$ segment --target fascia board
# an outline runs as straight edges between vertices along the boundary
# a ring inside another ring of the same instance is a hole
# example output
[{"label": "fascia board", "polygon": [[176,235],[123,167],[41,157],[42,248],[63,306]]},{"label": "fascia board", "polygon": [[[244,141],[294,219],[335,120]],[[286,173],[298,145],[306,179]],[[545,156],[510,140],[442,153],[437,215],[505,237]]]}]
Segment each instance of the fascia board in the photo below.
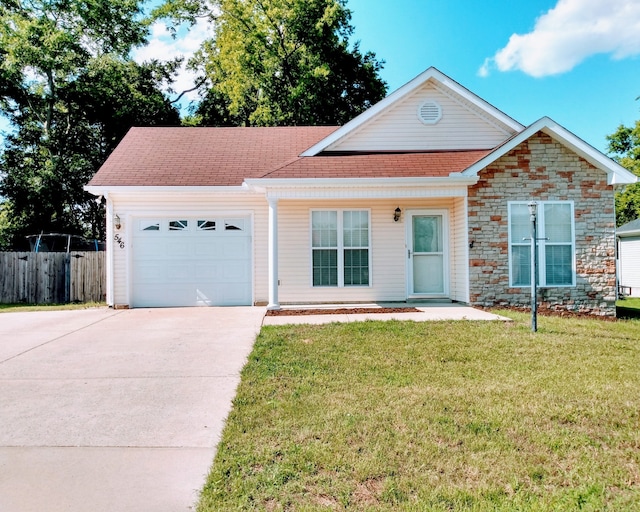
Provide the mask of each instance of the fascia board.
[{"label": "fascia board", "polygon": [[477,176],[465,176],[460,173],[452,173],[450,177],[401,178],[316,178],[272,179],[268,178],[246,179],[245,183],[249,189],[262,191],[280,188],[306,188],[310,189],[319,188],[387,188],[412,186],[421,187],[445,187],[453,185],[472,185],[478,182]]},{"label": "fascia board", "polygon": [[443,86],[450,89],[463,98],[488,114],[496,118],[517,133],[525,127],[473,93],[434,67],[430,67],[426,70],[379,102],[326,137],[304,152],[299,156],[314,156],[359,127],[404,97],[411,93],[430,79],[434,79]]},{"label": "fascia board", "polygon": [[608,185],[636,183],[637,179],[632,173],[564,128],[548,117],[543,117],[509,140],[494,151],[465,170],[463,174],[468,176],[477,174],[481,170],[509,152],[539,131],[543,132],[573,151],[596,167],[606,172],[608,177]]},{"label": "fascia board", "polygon": [[640,236],[640,228],[636,230],[624,231],[616,233],[617,237],[621,238],[634,237]]},{"label": "fascia board", "polygon": [[168,193],[175,194],[201,195],[222,194],[235,194],[242,193],[246,194],[248,191],[244,185],[238,186],[96,186],[86,185],[83,190],[97,196],[110,196],[117,195],[128,196],[141,195],[164,194]]}]

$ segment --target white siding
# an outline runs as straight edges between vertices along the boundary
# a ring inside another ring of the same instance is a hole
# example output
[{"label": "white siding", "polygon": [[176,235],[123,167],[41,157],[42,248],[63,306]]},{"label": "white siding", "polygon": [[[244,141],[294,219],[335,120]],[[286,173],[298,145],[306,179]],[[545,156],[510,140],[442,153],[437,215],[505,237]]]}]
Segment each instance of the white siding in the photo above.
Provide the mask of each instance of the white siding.
[{"label": "white siding", "polygon": [[631,294],[634,297],[640,297],[640,237],[626,237],[620,239],[619,246],[619,279],[620,285],[633,288]]},{"label": "white siding", "polygon": [[[464,246],[466,242],[465,223],[462,219],[464,198],[453,200],[448,199],[432,200],[396,200],[304,201],[281,200],[279,204],[279,299],[282,304],[309,303],[338,303],[388,301],[404,301],[407,297],[407,249],[405,236],[404,213],[407,209],[437,208],[450,210],[450,245],[452,258],[450,267],[452,299],[467,301],[466,269],[459,266],[466,265]],[[312,209],[328,209],[367,209],[371,212],[370,231],[372,256],[369,287],[312,287],[311,278],[310,213]],[[393,212],[398,205],[404,212],[399,222],[393,222]]]},{"label": "white siding", "polygon": [[[509,138],[513,133],[495,124],[479,110],[461,98],[451,96],[442,92],[428,81],[420,88],[356,130],[327,148],[330,151],[365,151],[412,150],[480,149],[493,148]],[[424,125],[417,115],[419,106],[426,100],[434,100],[442,107],[442,118],[437,124]]]},{"label": "white siding", "polygon": [[129,288],[130,279],[133,219],[140,217],[164,217],[176,214],[191,216],[196,216],[206,213],[246,213],[252,215],[253,225],[253,299],[255,303],[266,303],[268,299],[267,278],[268,273],[267,264],[267,229],[268,215],[266,198],[260,195],[238,194],[222,194],[208,197],[204,195],[183,193],[178,190],[170,194],[159,194],[151,192],[134,196],[120,196],[112,193],[113,212],[120,217],[123,226],[111,236],[120,236],[124,245],[123,249],[116,241],[113,245],[114,306],[130,305]]},{"label": "white siding", "polygon": [[468,303],[469,299],[468,272],[468,239],[466,198],[456,198],[453,201],[450,217],[451,257],[451,299],[456,301]]}]

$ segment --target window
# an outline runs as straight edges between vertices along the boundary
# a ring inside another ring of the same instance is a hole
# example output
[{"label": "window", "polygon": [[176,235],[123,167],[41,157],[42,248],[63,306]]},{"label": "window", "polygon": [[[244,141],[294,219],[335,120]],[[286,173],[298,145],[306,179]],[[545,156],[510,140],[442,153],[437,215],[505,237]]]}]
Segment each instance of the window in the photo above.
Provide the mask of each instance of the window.
[{"label": "window", "polygon": [[197,227],[199,231],[215,231],[216,229],[216,221],[214,220],[198,220],[197,223]]},{"label": "window", "polygon": [[159,231],[160,229],[160,221],[156,220],[141,220],[139,224],[141,232],[142,231]]},{"label": "window", "polygon": [[331,211],[312,211],[311,217],[312,243],[312,280],[313,286],[368,286],[370,281],[369,212],[365,210],[342,211],[333,210]]},{"label": "window", "polygon": [[[537,218],[538,256],[538,284],[543,287],[560,286],[575,286],[574,262],[575,256],[574,225],[573,202],[538,202]],[[531,229],[529,209],[526,202],[509,203],[509,247],[510,269],[510,285],[516,287],[531,287]]]},{"label": "window", "polygon": [[242,219],[225,219],[224,223],[225,229],[224,227],[225,231],[244,231],[244,220]]},{"label": "window", "polygon": [[173,221],[169,221],[169,231],[183,231],[188,230],[188,221],[186,220],[171,220]]}]

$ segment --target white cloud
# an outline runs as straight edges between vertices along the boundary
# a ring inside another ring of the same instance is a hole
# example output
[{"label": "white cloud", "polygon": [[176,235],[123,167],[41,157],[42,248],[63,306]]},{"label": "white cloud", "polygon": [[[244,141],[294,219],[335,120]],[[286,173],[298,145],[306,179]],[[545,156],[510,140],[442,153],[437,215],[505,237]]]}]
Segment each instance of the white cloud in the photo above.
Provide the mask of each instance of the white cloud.
[{"label": "white cloud", "polygon": [[[211,24],[201,20],[188,30],[184,29],[178,31],[176,38],[172,38],[164,23],[156,22],[151,28],[151,35],[149,39],[149,44],[132,52],[132,56],[135,61],[140,63],[154,59],[161,61],[167,61],[179,57],[184,57],[184,62],[178,73],[172,88],[177,92],[172,96],[177,97],[181,92],[194,88],[196,76],[194,72],[186,69],[186,63],[200,47],[204,40],[212,37]],[[182,104],[197,99],[197,92],[189,92],[183,98]]]},{"label": "white cloud", "polygon": [[597,54],[610,54],[616,60],[640,54],[640,2],[636,0],[559,0],[556,6],[537,19],[533,31],[523,35],[513,34],[505,47],[500,50],[491,58],[487,58],[478,72],[480,76],[487,76],[492,68],[501,71],[519,70],[529,75],[536,77],[558,74],[569,71],[588,57]]}]

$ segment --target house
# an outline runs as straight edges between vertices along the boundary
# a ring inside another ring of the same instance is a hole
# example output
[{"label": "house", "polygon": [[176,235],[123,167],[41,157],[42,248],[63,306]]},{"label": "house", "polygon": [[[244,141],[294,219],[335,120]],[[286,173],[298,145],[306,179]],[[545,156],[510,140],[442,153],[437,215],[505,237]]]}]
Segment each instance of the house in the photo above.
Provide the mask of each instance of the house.
[{"label": "house", "polygon": [[618,246],[618,282],[624,294],[633,297],[640,297],[640,219],[637,219],[622,226],[617,229]]},{"label": "house", "polygon": [[632,174],[547,117],[525,127],[433,67],[342,127],[211,128],[132,128],[85,189],[107,199],[108,303],[115,307],[150,307],[210,305],[265,305],[276,310],[283,304],[343,303],[420,300],[456,301],[479,306],[528,306],[530,302],[530,255],[528,202],[537,201],[540,304],[607,315],[615,315],[616,281],[613,187],[637,180]]}]

